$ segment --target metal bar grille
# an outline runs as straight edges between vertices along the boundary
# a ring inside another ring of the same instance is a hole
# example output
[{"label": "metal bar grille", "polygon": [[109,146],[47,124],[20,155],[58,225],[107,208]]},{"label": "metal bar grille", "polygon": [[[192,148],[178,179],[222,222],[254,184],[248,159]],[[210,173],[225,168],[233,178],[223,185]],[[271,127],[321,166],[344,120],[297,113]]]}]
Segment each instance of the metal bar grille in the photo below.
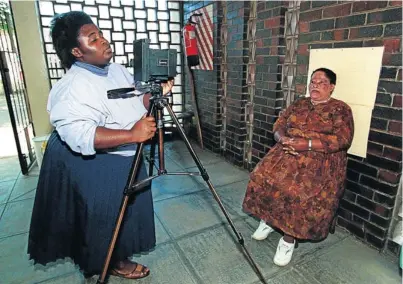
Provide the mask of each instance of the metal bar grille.
[{"label": "metal bar grille", "polygon": [[249,43],[249,61],[247,67],[247,80],[248,92],[247,101],[245,107],[245,115],[247,136],[244,148],[244,162],[245,166],[249,168],[251,162],[252,156],[253,127],[254,115],[254,98],[256,91],[256,36],[257,9],[257,1],[250,1],[250,11],[248,23],[247,35],[247,39]]},{"label": "metal bar grille", "polygon": [[227,118],[226,116],[227,112],[227,84],[228,80],[227,79],[228,75],[227,54],[228,34],[227,11],[227,1],[221,1],[222,9],[222,16],[223,14],[220,33],[221,37],[221,44],[222,54],[221,59],[220,78],[222,91],[221,92],[220,106],[221,110],[222,124],[220,134],[220,147],[224,152],[226,148],[226,138]]},{"label": "metal bar grille", "polygon": [[34,152],[31,144],[31,140],[34,135],[33,130],[32,119],[27,97],[24,78],[20,60],[19,52],[12,15],[9,3],[5,2],[1,2],[0,17],[0,69],[1,78],[10,116],[10,118],[16,142],[17,150],[22,172],[23,174],[27,174],[29,168],[35,160]]},{"label": "metal bar grille", "polygon": [[[51,41],[49,25],[54,15],[74,10],[83,11],[92,17],[94,22],[102,31],[105,37],[110,41],[114,54],[112,61],[126,66],[130,72],[133,72],[130,62],[133,57],[133,41],[139,39],[150,38],[150,48],[161,49],[165,49],[169,48],[178,50],[177,69],[178,74],[175,80],[175,85],[172,92],[173,96],[170,98],[174,112],[179,113],[184,110],[183,89],[183,82],[182,78],[183,70],[181,36],[182,23],[181,6],[184,4],[179,1],[155,0],[76,0],[72,1],[62,0],[54,1],[38,1],[38,7],[49,76],[52,85],[64,75],[65,71],[61,65],[52,45]],[[165,109],[165,115],[169,115]]]},{"label": "metal bar grille", "polygon": [[288,107],[295,99],[295,81],[297,69],[297,52],[299,31],[299,27],[300,1],[289,1],[289,6],[286,12],[285,17],[285,32],[286,50],[286,54],[283,66],[282,77],[282,87],[284,98],[283,104],[283,108]]}]

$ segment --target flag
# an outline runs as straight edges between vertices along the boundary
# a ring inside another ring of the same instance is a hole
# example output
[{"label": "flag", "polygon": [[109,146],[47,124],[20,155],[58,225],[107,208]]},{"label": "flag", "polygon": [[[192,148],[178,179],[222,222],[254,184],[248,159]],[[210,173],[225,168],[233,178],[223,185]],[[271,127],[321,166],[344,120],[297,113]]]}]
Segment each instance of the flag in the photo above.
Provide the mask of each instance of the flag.
[{"label": "flag", "polygon": [[193,21],[197,22],[196,29],[196,35],[199,54],[200,61],[199,65],[191,68],[198,70],[213,70],[213,4],[209,5],[194,11],[193,10],[192,14],[202,13],[202,16],[193,18]]}]

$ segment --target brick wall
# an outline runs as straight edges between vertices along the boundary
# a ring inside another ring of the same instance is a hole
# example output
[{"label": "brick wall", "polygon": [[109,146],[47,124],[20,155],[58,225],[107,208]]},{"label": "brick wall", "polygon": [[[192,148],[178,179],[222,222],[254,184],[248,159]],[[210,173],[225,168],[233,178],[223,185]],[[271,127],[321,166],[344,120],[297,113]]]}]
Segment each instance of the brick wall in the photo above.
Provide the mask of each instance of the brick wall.
[{"label": "brick wall", "polygon": [[251,170],[256,164],[268,151],[274,142],[272,128],[282,104],[282,93],[281,84],[282,64],[284,61],[285,52],[284,29],[284,19],[287,3],[286,1],[259,1],[257,11],[257,22],[256,43],[257,47],[256,54],[256,92],[254,100],[254,121],[253,150],[252,164],[250,166]]},{"label": "brick wall", "polygon": [[[317,48],[343,48],[354,47],[385,46],[383,63],[369,137],[367,158],[363,159],[355,156],[349,156],[346,190],[340,206],[338,224],[346,228],[360,238],[378,248],[382,248],[386,241],[402,167],[402,53],[401,49],[402,31],[401,21],[402,15],[401,1],[303,1],[301,5],[299,42],[298,46],[296,87],[299,95],[305,94],[309,59],[309,50]],[[222,116],[220,112],[221,84],[219,76],[221,55],[220,36],[220,25],[222,17],[226,17],[229,25],[228,62],[230,71],[228,75],[227,126],[227,146],[223,154],[235,164],[240,165],[245,141],[244,106],[247,94],[246,73],[248,43],[246,30],[249,12],[249,2],[232,1],[228,3],[227,15],[222,15],[221,0],[214,3],[215,19],[214,35],[215,71],[195,71],[196,85],[202,120],[205,145],[209,149],[219,152],[219,132],[221,128]],[[250,170],[268,151],[273,144],[272,128],[282,104],[281,80],[282,66],[285,55],[284,28],[284,15],[288,5],[288,1],[259,1],[257,10],[256,55],[256,93],[254,99],[253,161],[247,166]],[[201,6],[206,2],[191,2],[184,3],[185,13]]]},{"label": "brick wall", "polygon": [[309,56],[309,49],[320,48],[343,48],[354,47],[385,46],[376,104],[373,112],[368,147],[368,154],[366,159],[349,155],[346,191],[340,206],[338,224],[346,228],[360,238],[379,248],[383,247],[386,240],[402,167],[402,65],[402,52],[401,48],[402,32],[402,14],[401,1],[359,1],[355,2],[327,1],[305,1],[301,3],[300,24],[300,31],[297,62],[298,66],[297,88],[300,95],[305,94]]},{"label": "brick wall", "polygon": [[227,2],[227,14],[222,16],[227,18],[228,30],[227,59],[228,73],[228,79],[226,103],[226,133],[225,137],[226,141],[225,148],[223,152],[224,156],[230,161],[236,165],[240,166],[243,162],[243,154],[244,144],[246,137],[245,110],[245,105],[246,97],[248,93],[246,83],[246,71],[248,59],[248,49],[246,37],[248,17],[249,17],[249,2],[238,1]]},{"label": "brick wall", "polygon": [[[201,126],[202,127],[203,143],[206,148],[215,152],[220,152],[220,131],[221,127],[220,102],[220,98],[219,93],[221,88],[220,85],[220,67],[221,53],[220,34],[219,36],[221,18],[220,7],[220,2],[212,1],[187,1],[183,3],[184,11],[184,21],[187,21],[191,12],[207,5],[213,4],[213,23],[214,27],[213,31],[214,45],[214,71],[194,70],[195,86]],[[185,100],[186,104],[192,104],[191,98],[187,73],[185,76]],[[195,129],[193,126],[190,137],[198,137]]]},{"label": "brick wall", "polygon": [[[229,161],[239,166],[243,165],[244,143],[246,138],[245,119],[245,105],[248,92],[246,80],[246,74],[248,59],[247,25],[249,14],[249,1],[227,1],[227,15],[222,14],[221,1],[189,1],[184,3],[185,21],[188,17],[190,12],[212,2],[214,6],[214,71],[195,70],[196,90],[202,125],[204,143],[207,149],[222,153]],[[282,104],[281,79],[282,65],[285,53],[284,30],[284,14],[289,3],[281,1],[259,1],[258,5],[256,38],[257,42],[256,59],[257,63],[256,76],[256,88],[254,113],[253,157],[251,163],[247,168],[252,169],[256,164],[267,152],[273,144],[273,137],[272,128],[279,110]],[[225,149],[219,149],[219,132],[221,128],[222,118],[220,103],[222,92],[220,77],[220,69],[221,55],[220,36],[221,20],[225,16],[228,24],[228,44],[227,48],[228,76],[227,106],[226,119],[227,125]],[[189,90],[186,89],[186,101],[190,103]]]}]

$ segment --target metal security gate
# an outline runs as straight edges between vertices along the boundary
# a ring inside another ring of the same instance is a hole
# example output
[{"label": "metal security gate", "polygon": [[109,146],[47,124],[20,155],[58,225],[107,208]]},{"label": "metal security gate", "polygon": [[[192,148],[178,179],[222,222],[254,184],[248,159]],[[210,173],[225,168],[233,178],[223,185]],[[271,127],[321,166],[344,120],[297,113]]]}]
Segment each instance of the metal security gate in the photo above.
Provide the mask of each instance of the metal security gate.
[{"label": "metal security gate", "polygon": [[28,173],[29,168],[35,160],[34,151],[30,141],[34,137],[31,113],[29,107],[23,74],[20,59],[11,10],[8,1],[0,0],[0,74],[9,112],[12,127],[17,149],[19,161],[21,166],[21,170],[24,175]]},{"label": "metal security gate", "polygon": [[300,0],[296,1],[288,1],[288,8],[285,14],[285,32],[284,36],[286,43],[286,55],[285,55],[282,73],[282,87],[284,98],[283,105],[283,109],[287,108],[295,99],[296,91],[295,81],[297,73],[297,52],[299,32],[299,23],[300,5],[301,1]]},{"label": "metal security gate", "polygon": [[[62,67],[53,47],[50,35],[50,23],[54,15],[75,10],[84,12],[90,15],[95,24],[99,26],[105,36],[111,44],[114,54],[112,61],[126,66],[132,73],[132,68],[129,63],[133,57],[133,41],[146,38],[150,39],[150,47],[157,49],[176,49],[178,53],[177,64],[177,70],[178,74],[175,79],[175,85],[172,92],[173,96],[170,99],[175,113],[180,113],[184,110],[183,89],[183,68],[181,34],[181,30],[183,25],[182,12],[182,7],[183,3],[179,1],[157,0],[78,0],[71,1],[63,0],[46,1],[42,0],[37,2],[47,63],[51,85],[58,81],[63,75],[65,71]],[[165,115],[169,115],[165,109]],[[170,123],[165,125],[169,127]]]}]

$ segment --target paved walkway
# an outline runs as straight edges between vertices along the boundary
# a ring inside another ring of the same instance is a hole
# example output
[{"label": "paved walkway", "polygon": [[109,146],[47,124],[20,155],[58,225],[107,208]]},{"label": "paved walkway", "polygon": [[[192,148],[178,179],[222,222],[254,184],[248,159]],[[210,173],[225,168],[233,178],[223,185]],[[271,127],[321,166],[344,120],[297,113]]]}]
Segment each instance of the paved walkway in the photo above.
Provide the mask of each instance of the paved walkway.
[{"label": "paved walkway", "polygon": [[[5,96],[2,94],[0,94],[0,135],[1,139],[0,148],[0,158],[4,157],[15,156],[17,155],[17,150],[11,124],[7,105]],[[1,176],[0,179],[1,181]]]},{"label": "paved walkway", "polygon": [[[156,179],[153,183],[157,238],[158,245],[155,250],[146,255],[134,256],[135,260],[148,265],[151,269],[151,275],[143,280],[133,281],[112,277],[108,283],[170,284],[238,284],[245,283],[256,284],[260,283],[257,277],[239,249],[233,234],[211,194],[200,177],[173,177],[165,176]],[[253,241],[250,236],[259,223],[241,211],[241,204],[248,179],[248,172],[231,165],[214,154],[195,147],[215,186],[236,226],[245,238],[246,246],[262,270],[266,279],[272,284],[325,284],[340,283],[387,284],[401,283],[397,260],[389,259],[357,240],[348,233],[339,228],[322,243],[301,243],[290,265],[284,268],[277,267],[272,261],[280,234],[274,233],[265,241]],[[45,267],[31,263],[26,253],[27,237],[38,175],[38,171],[35,167],[28,176],[20,176],[17,158],[0,159],[0,283],[55,283],[59,284],[88,283],[96,283],[97,277],[85,281],[81,273],[70,260],[60,260]],[[174,142],[165,144],[166,154],[166,166],[169,171],[198,171],[182,142]]]}]

